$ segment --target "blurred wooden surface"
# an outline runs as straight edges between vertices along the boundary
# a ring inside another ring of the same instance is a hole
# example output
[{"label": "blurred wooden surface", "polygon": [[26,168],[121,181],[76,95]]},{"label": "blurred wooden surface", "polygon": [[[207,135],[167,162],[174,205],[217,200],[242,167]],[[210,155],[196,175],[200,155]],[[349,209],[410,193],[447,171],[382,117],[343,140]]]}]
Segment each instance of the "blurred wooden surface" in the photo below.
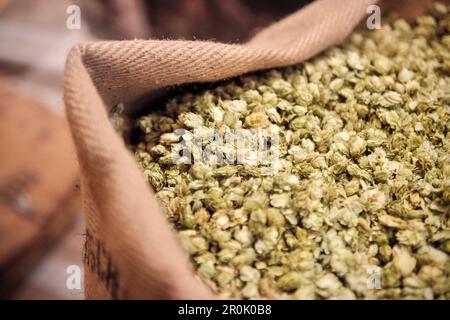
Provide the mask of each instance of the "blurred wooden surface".
[{"label": "blurred wooden surface", "polygon": [[228,0],[224,1],[204,0],[108,0],[101,1],[82,0],[75,0],[80,6],[82,11],[86,13],[86,18],[93,34],[100,38],[123,40],[124,39],[144,38],[163,39],[188,39],[215,40],[223,42],[242,42],[247,40],[260,29],[276,21],[297,10],[313,0],[286,0],[282,1],[266,0]]},{"label": "blurred wooden surface", "polygon": [[77,300],[84,299],[84,291],[82,286],[81,289],[71,289],[67,288],[66,283],[68,276],[66,272],[68,267],[74,265],[82,267],[82,249],[84,242],[84,219],[82,215],[79,215],[75,218],[74,225],[66,230],[62,238],[54,244],[54,245],[36,266],[27,276],[10,298],[15,299],[31,299],[35,300],[50,299],[59,299]]},{"label": "blurred wooden surface", "polygon": [[[0,117],[0,161],[1,167],[0,186],[13,184],[14,188],[6,187],[4,203],[0,207],[0,269],[0,292],[14,299],[80,299],[84,297],[82,290],[71,290],[66,287],[67,267],[71,265],[82,267],[81,259],[83,240],[83,216],[75,213],[80,211],[81,201],[76,193],[75,180],[71,182],[76,199],[70,195],[69,181],[77,168],[63,113],[62,86],[64,62],[71,47],[81,42],[93,40],[83,14],[81,29],[70,30],[66,27],[67,7],[74,2],[70,0],[53,1],[45,0],[0,0],[0,102],[1,106]],[[27,168],[34,168],[34,173],[44,171],[47,175],[32,178]],[[12,157],[12,148],[21,148],[20,156]],[[7,122],[8,130],[4,125],[6,115],[14,116],[13,111],[18,114]],[[32,131],[39,137],[33,140],[30,135]],[[21,278],[18,290],[12,290]],[[16,121],[20,115],[28,119]],[[45,181],[46,188],[39,186]],[[75,226],[70,222],[75,218]]]},{"label": "blurred wooden surface", "polygon": [[19,283],[39,261],[52,245],[54,245],[71,224],[74,218],[81,210],[80,194],[77,188],[78,178],[78,168],[68,128],[64,118],[56,115],[46,108],[34,102],[18,97],[10,87],[0,80],[0,148],[1,152],[0,163],[0,297],[8,297]]}]

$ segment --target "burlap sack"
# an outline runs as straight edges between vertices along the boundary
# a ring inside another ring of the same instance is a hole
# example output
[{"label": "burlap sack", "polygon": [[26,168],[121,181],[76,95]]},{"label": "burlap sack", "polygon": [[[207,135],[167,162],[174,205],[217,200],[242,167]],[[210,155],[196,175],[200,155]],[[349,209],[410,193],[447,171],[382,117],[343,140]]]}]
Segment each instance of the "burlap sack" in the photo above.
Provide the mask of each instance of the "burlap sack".
[{"label": "burlap sack", "polygon": [[[77,152],[82,178],[82,190],[86,220],[86,242],[84,250],[85,276],[85,293],[87,298],[143,298],[206,299],[215,297],[196,277],[189,263],[187,254],[183,251],[166,222],[149,186],[123,142],[110,125],[106,109],[121,101],[131,101],[148,92],[165,86],[196,82],[210,82],[242,74],[250,71],[298,63],[315,55],[330,46],[341,42],[365,16],[368,5],[377,2],[372,0],[319,0],[262,31],[246,44],[238,45],[196,41],[127,41],[88,43],[77,46],[70,52],[66,64],[64,91],[66,111]],[[414,6],[415,1],[409,1],[408,11]]]}]

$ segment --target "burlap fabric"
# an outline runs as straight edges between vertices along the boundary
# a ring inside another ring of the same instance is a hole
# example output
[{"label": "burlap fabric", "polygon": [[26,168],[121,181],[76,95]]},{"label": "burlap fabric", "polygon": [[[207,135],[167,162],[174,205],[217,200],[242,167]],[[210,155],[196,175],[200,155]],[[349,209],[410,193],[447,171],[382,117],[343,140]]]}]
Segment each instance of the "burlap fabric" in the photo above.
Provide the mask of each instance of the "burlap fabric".
[{"label": "burlap fabric", "polygon": [[85,276],[85,293],[87,298],[142,298],[206,299],[215,297],[195,275],[189,263],[187,254],[182,250],[167,223],[155,199],[153,193],[121,139],[115,132],[108,119],[107,110],[117,102],[133,100],[148,92],[165,86],[196,82],[210,82],[260,69],[282,66],[298,63],[315,55],[327,48],[342,41],[366,15],[367,6],[376,2],[372,0],[319,0],[263,30],[247,43],[242,45],[197,41],[111,41],[82,44],[72,49],[67,59],[65,72],[64,95],[67,116],[75,144],[82,177],[82,193],[86,218],[86,242],[84,250]]}]

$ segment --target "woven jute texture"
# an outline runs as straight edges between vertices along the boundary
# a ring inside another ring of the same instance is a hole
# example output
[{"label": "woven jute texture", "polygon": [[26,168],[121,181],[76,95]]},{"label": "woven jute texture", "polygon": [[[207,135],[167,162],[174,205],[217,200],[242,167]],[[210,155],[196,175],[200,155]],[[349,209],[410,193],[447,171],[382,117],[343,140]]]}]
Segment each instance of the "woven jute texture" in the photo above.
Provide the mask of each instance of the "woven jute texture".
[{"label": "woven jute texture", "polygon": [[182,250],[159,207],[152,191],[144,179],[133,158],[109,122],[107,109],[121,101],[131,101],[150,91],[166,86],[197,82],[211,82],[257,70],[299,63],[340,42],[353,30],[366,14],[367,6],[376,2],[372,0],[318,0],[295,13],[263,30],[247,43],[243,45],[196,41],[158,41],[154,40],[114,41],[87,43],[73,48],[67,59],[65,72],[64,95],[67,116],[78,156],[82,179],[81,183],[86,219],[86,241],[84,251],[85,277],[85,294],[87,298],[104,299],[114,298],[207,299],[215,297],[194,274],[186,253]]}]

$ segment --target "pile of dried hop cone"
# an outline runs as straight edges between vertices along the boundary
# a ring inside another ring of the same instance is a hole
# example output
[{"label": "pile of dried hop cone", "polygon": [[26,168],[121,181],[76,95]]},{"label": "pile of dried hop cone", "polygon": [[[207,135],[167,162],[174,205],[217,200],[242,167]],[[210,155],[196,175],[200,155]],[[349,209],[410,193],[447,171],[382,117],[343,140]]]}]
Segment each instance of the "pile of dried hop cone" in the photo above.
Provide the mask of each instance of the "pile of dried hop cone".
[{"label": "pile of dried hop cone", "polygon": [[[132,146],[135,156],[185,249],[189,252],[197,273],[207,285],[224,298],[350,299],[357,298],[389,298],[450,299],[450,8],[435,2],[429,15],[419,17],[412,26],[401,19],[391,18],[379,30],[354,32],[343,45],[330,49],[316,58],[298,65],[241,76],[196,93],[183,93],[168,101],[164,110],[141,117],[137,120],[140,141]],[[236,148],[213,137],[212,132],[232,139],[239,129],[265,129],[269,149],[255,155],[260,161],[255,165],[252,156],[239,163],[218,161],[217,151],[230,150],[236,160]],[[190,163],[186,157],[176,158],[182,140],[192,154],[204,160]],[[202,140],[200,150],[191,142],[200,136]],[[270,144],[277,134],[279,142]],[[184,128],[182,135],[174,132]]]}]

